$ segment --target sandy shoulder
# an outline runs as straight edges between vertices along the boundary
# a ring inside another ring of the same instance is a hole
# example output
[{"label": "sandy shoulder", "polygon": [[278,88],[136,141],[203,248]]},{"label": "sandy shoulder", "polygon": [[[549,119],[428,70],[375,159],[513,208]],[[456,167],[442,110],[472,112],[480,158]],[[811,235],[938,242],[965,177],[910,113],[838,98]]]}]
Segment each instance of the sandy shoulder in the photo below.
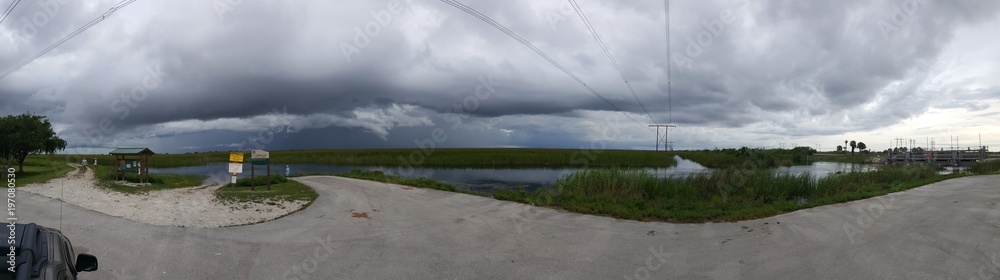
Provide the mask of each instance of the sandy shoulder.
[{"label": "sandy shoulder", "polygon": [[[256,203],[236,204],[225,204],[215,199],[214,192],[220,185],[154,191],[144,195],[129,195],[97,188],[92,169],[82,174],[74,170],[65,177],[51,180],[45,183],[22,186],[18,190],[37,194],[51,198],[60,199],[68,203],[106,214],[152,225],[206,228],[248,224],[272,220],[304,208],[305,202],[291,202],[279,201],[274,205]],[[72,164],[76,169],[80,166]]]}]

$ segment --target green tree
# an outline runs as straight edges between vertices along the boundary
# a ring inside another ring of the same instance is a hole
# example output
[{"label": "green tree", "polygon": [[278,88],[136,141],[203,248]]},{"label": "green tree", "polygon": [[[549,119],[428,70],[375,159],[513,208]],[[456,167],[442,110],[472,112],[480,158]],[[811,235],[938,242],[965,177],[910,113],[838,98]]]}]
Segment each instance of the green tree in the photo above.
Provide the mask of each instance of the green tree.
[{"label": "green tree", "polygon": [[23,172],[24,161],[29,154],[37,154],[41,153],[52,154],[59,150],[65,150],[67,143],[63,139],[59,138],[53,130],[51,124],[45,117],[28,113],[15,116],[9,115],[0,119],[0,164],[6,166],[10,166],[12,162],[17,162],[18,166],[17,173]]},{"label": "green tree", "polygon": [[848,142],[850,141],[846,140],[844,142],[844,146],[843,146],[845,153],[846,151],[846,147],[848,147]]},{"label": "green tree", "polygon": [[857,147],[857,142],[856,142],[853,140],[850,141],[851,153],[853,157],[854,153],[854,152]]},{"label": "green tree", "polygon": [[836,150],[838,152],[842,152],[843,150],[843,146],[839,145],[837,145]]},{"label": "green tree", "polygon": [[866,144],[862,142],[858,142],[857,144],[857,148],[862,152],[864,152],[867,148]]}]

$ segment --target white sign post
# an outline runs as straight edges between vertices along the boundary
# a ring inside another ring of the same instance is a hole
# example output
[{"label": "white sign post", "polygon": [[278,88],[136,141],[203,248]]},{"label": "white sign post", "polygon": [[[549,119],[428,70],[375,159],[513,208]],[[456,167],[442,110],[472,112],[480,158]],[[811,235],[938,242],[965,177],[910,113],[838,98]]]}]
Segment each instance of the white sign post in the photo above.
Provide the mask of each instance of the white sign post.
[{"label": "white sign post", "polygon": [[244,157],[242,152],[231,152],[229,158],[230,162],[229,167],[229,172],[232,176],[231,177],[231,183],[235,185],[237,181],[237,175],[243,172],[243,159]]},{"label": "white sign post", "polygon": [[231,179],[231,183],[235,184],[237,179],[237,174],[242,173],[243,173],[243,164],[241,163],[231,163],[233,162],[229,163],[229,171],[232,175]]},{"label": "white sign post", "polygon": [[269,156],[269,152],[262,150],[251,150],[251,190],[254,191],[254,183],[255,179],[254,172],[254,165],[267,165],[268,186],[268,190],[270,190],[270,171]]}]

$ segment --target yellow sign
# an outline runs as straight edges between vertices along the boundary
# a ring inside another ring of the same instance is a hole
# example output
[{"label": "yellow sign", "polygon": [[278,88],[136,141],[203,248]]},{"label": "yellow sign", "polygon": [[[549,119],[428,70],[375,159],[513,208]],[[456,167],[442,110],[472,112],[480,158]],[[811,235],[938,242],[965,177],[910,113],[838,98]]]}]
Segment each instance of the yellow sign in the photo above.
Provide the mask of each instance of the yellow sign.
[{"label": "yellow sign", "polygon": [[243,153],[237,152],[232,152],[230,155],[230,159],[229,157],[230,162],[237,162],[241,163],[244,161],[244,157]]}]

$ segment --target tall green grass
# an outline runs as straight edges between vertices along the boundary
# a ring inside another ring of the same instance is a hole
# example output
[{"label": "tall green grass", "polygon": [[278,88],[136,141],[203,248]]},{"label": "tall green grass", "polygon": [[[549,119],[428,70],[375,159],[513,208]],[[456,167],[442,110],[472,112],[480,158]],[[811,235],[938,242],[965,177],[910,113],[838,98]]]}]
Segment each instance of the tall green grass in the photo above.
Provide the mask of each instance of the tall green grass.
[{"label": "tall green grass", "polygon": [[[203,175],[173,174],[160,174],[154,173],[149,175],[149,181],[150,185],[146,186],[138,187],[123,185],[116,182],[114,167],[107,165],[101,165],[99,164],[95,170],[92,165],[86,172],[96,172],[95,176],[98,180],[96,186],[109,190],[115,191],[127,194],[145,194],[151,191],[169,189],[182,188],[199,186],[208,177]],[[135,173],[125,174],[125,181],[133,183],[139,182],[139,176]]]},{"label": "tall green grass", "polygon": [[[450,148],[429,150],[413,149],[351,149],[271,151],[270,159],[273,164],[321,164],[344,165],[396,166],[463,167],[504,168],[610,166],[657,167],[667,167],[675,165],[672,154],[653,151],[621,150],[536,149],[502,148]],[[205,152],[203,153],[171,154],[157,154],[149,158],[150,167],[170,167],[193,166],[229,162],[229,152]],[[42,155],[38,157],[56,158],[66,161],[78,163],[82,157],[78,155]],[[100,163],[112,163],[115,158],[109,155],[85,155],[89,162],[96,156]],[[244,153],[246,162],[250,161],[250,153]]]},{"label": "tall green grass", "polygon": [[276,151],[271,154],[271,161],[277,164],[302,163],[345,165],[412,166],[454,167],[558,167],[581,166],[646,166],[667,167],[675,165],[672,156],[666,153],[651,151],[618,150],[586,151],[571,149],[527,149],[483,148],[481,149],[441,149],[431,150],[407,149],[322,150]]},{"label": "tall green grass", "polygon": [[225,203],[243,203],[250,202],[276,205],[276,201],[295,201],[297,200],[306,202],[306,206],[314,202],[318,195],[313,189],[301,183],[286,178],[282,176],[271,176],[271,183],[270,190],[267,189],[267,176],[261,176],[254,179],[255,189],[251,190],[251,182],[249,178],[238,179],[236,184],[228,184],[215,190],[215,195],[216,199]]},{"label": "tall green grass", "polygon": [[[805,147],[790,149],[757,149],[744,147],[739,149],[724,149],[662,152],[643,150],[540,149],[504,148],[445,148],[429,150],[413,149],[342,149],[274,151],[270,153],[272,164],[316,164],[394,166],[509,168],[558,167],[608,167],[612,166],[629,167],[668,167],[676,165],[672,156],[677,155],[711,168],[762,168],[806,164],[816,159],[812,157],[815,151]],[[181,154],[158,154],[150,157],[150,167],[169,167],[192,166],[228,162],[230,152],[202,152]],[[57,157],[65,161],[79,162],[82,157],[77,155],[40,155],[40,157]],[[109,155],[86,155],[89,162],[96,156],[101,163],[112,163],[115,158]],[[860,157],[844,158],[833,157],[833,161],[855,161]],[[246,162],[250,160],[249,153],[244,153]]]},{"label": "tall green grass", "polygon": [[435,189],[439,190],[456,192],[455,186],[422,177],[414,179],[406,178],[399,176],[385,174],[380,171],[363,171],[358,169],[354,169],[350,171],[336,176],[389,183],[418,187]]},{"label": "tall green grass", "polygon": [[814,154],[816,150],[806,147],[798,147],[791,149],[764,149],[743,147],[739,149],[726,148],[728,149],[701,150],[699,151],[675,151],[670,153],[686,159],[694,161],[706,167],[713,168],[765,168],[781,166],[801,165],[810,163],[810,156]]},{"label": "tall green grass", "polygon": [[848,152],[849,153],[818,153],[812,156],[811,160],[817,161],[834,162],[839,162],[860,164],[871,163],[872,154],[868,152],[858,153],[856,155],[852,155]]},{"label": "tall green grass", "polygon": [[270,180],[267,175],[263,176],[257,176],[253,179],[249,178],[241,178],[237,180],[235,184],[231,183],[225,185],[225,187],[248,187],[248,189],[252,185],[256,187],[264,186],[266,187],[269,180],[271,184],[278,184],[285,183],[289,181],[286,177],[279,175],[274,175],[270,176]]},{"label": "tall green grass", "polygon": [[970,167],[970,172],[976,174],[985,175],[996,174],[1000,174],[1000,159],[994,159],[996,160],[982,161],[976,163]]},{"label": "tall green grass", "polygon": [[642,170],[625,168],[591,169],[571,174],[557,181],[555,189],[540,189],[530,193],[523,190],[503,190],[495,193],[494,198],[560,208],[576,212],[639,220],[655,220],[681,222],[732,221],[764,217],[815,206],[865,198],[902,190],[961,175],[938,176],[934,168],[922,167],[904,167],[900,168],[885,168],[868,172],[853,172],[831,175],[817,180],[808,174],[792,174],[764,169],[726,169],[689,175],[684,177],[658,178]]}]

